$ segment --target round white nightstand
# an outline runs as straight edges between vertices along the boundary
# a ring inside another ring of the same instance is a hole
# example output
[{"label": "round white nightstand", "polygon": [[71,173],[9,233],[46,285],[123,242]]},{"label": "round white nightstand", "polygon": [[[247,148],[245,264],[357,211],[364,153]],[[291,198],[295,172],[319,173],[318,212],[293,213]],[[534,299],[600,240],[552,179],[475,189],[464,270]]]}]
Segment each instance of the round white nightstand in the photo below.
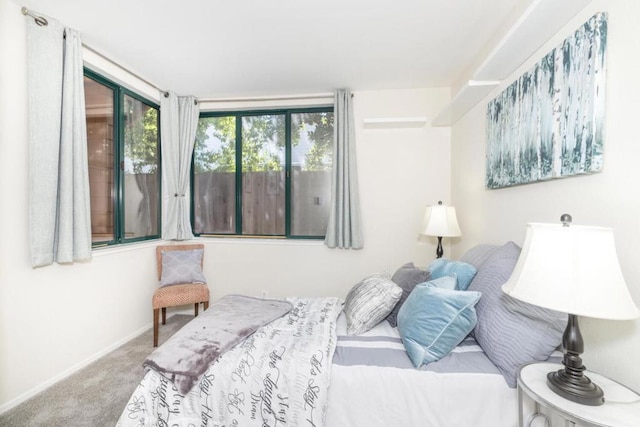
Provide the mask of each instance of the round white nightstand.
[{"label": "round white nightstand", "polygon": [[[547,386],[547,373],[564,368],[562,364],[542,362],[525,365],[519,370],[517,384],[518,388],[519,426],[524,427],[536,425],[550,425],[547,416],[541,415],[541,406],[555,413],[564,420],[566,426],[577,426],[600,427],[604,426],[621,427],[640,427],[640,395],[624,386],[599,374],[587,371],[585,373],[592,381],[603,389],[605,402],[602,406],[591,406],[579,404],[559,396]],[[535,405],[535,414],[524,420],[523,400],[524,396],[532,399]]]}]

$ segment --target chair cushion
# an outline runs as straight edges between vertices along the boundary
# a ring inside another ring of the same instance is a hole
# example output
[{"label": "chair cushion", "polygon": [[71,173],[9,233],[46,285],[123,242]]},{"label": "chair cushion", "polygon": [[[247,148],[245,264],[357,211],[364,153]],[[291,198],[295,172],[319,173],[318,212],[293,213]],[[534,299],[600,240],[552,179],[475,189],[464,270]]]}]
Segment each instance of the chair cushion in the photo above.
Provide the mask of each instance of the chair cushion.
[{"label": "chair cushion", "polygon": [[158,288],[154,293],[152,301],[153,309],[198,303],[200,302],[209,301],[209,290],[206,284],[178,284]]}]

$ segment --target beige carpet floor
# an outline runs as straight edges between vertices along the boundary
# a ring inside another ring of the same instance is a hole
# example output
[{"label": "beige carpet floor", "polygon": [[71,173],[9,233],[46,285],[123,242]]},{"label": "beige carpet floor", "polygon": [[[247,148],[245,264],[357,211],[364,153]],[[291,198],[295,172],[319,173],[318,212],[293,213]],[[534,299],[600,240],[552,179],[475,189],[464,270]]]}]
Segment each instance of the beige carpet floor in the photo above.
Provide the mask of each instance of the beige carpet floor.
[{"label": "beige carpet floor", "polygon": [[[33,426],[54,427],[93,427],[114,426],[136,386],[143,376],[142,362],[153,351],[152,342],[152,330],[150,329],[84,368],[19,405],[0,415],[0,427],[29,427]],[[175,315],[167,320],[167,324],[160,327],[159,342],[161,344],[194,317],[186,315]]]}]

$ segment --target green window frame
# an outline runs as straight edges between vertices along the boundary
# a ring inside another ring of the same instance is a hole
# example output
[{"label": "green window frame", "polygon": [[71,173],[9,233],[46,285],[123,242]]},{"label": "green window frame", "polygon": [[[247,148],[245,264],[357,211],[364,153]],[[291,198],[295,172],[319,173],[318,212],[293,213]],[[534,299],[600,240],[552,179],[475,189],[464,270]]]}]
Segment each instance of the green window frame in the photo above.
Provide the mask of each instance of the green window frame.
[{"label": "green window frame", "polygon": [[332,165],[334,115],[332,106],[323,107],[213,112],[201,112],[197,131],[192,165],[191,184],[192,203],[191,212],[194,236],[224,236],[299,239],[324,239],[329,215],[331,173]]},{"label": "green window frame", "polygon": [[[96,248],[156,239],[160,238],[162,208],[160,126],[160,105],[90,69],[84,68],[85,96],[87,115],[87,130],[92,226],[92,247]],[[101,137],[97,144],[107,148],[96,148],[96,141],[92,141],[92,121],[96,115],[100,115],[98,126],[111,127],[108,138]],[[92,101],[87,89],[88,85],[102,89],[105,95],[99,101],[108,104],[108,109]],[[100,170],[95,171],[96,157],[101,157]],[[96,114],[94,110],[103,108],[102,112]]]}]

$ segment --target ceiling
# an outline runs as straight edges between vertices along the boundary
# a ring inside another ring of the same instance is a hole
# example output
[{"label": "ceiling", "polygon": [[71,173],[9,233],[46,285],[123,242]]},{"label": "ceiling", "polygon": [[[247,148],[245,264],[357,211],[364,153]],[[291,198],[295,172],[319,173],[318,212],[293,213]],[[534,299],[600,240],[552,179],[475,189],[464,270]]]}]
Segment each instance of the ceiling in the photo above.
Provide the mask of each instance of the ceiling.
[{"label": "ceiling", "polygon": [[134,0],[13,0],[16,4],[52,18],[79,31],[85,44],[162,89],[203,98],[217,98],[321,93],[344,87],[354,90],[453,86],[486,49],[488,42],[494,42],[514,15],[536,0],[331,0],[312,2],[308,0]]}]

